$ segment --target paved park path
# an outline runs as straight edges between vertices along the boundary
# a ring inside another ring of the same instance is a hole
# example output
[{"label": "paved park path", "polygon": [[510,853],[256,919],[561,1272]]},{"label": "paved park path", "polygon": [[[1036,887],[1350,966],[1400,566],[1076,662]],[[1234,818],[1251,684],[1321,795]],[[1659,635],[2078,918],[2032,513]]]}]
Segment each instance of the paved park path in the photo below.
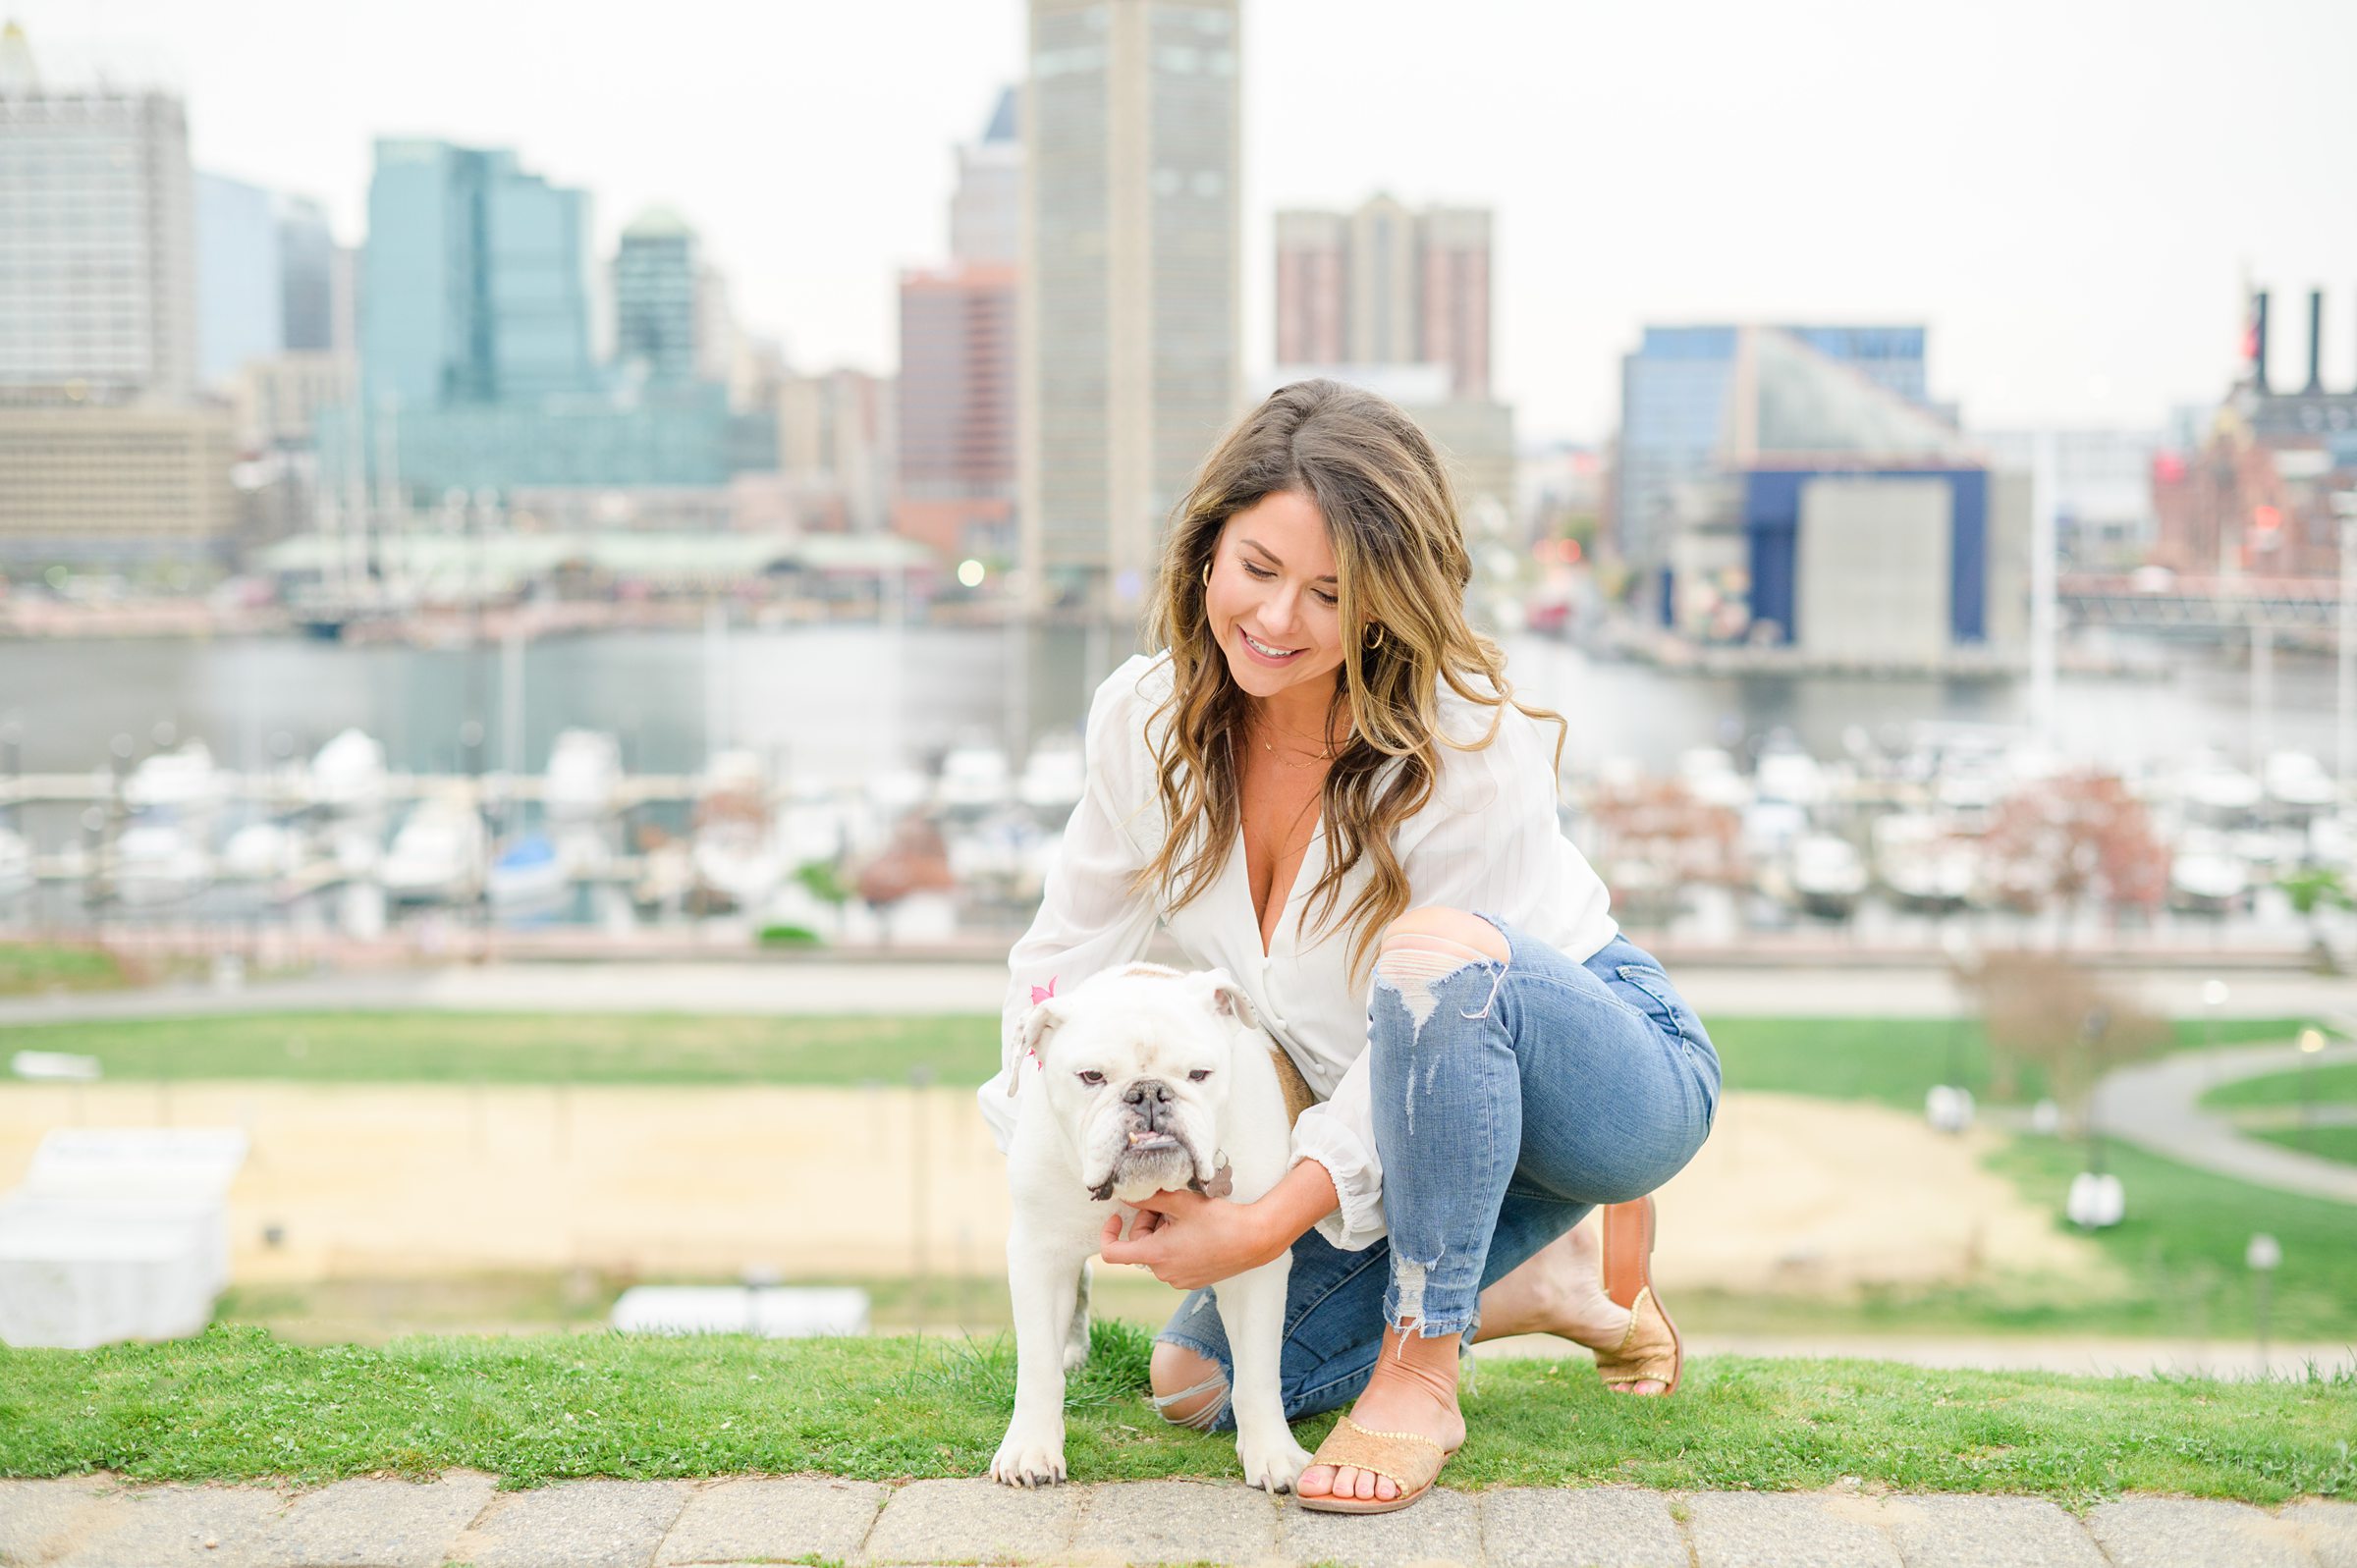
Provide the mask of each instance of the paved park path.
[{"label": "paved park path", "polygon": [[2357,1165],[2320,1158],[2243,1135],[2227,1117],[2201,1108],[2201,1097],[2218,1086],[2243,1078],[2307,1070],[2311,1059],[2317,1067],[2357,1061],[2357,1042],[2330,1046],[2311,1058],[2291,1045],[2266,1045],[2183,1053],[2114,1071],[2099,1084],[2090,1107],[2096,1125],[2103,1133],[2136,1144],[2172,1161],[2276,1190],[2357,1204]]},{"label": "paved park path", "polygon": [[889,1485],[823,1479],[747,1479],[698,1483],[585,1481],[499,1493],[491,1477],[456,1472],[427,1484],[362,1479],[301,1493],[260,1487],[124,1487],[105,1477],[0,1483],[0,1563],[57,1568],[633,1568],[754,1563],[1404,1564],[1449,1563],[1504,1568],[2357,1568],[2357,1502],[2300,1501],[2275,1510],[2217,1501],[2136,1497],[2097,1506],[2081,1519],[2049,1501],[2015,1496],[1870,1495],[1854,1488],[1813,1493],[1665,1493],[1617,1487],[1438,1492],[1400,1514],[1367,1519],[1316,1514],[1233,1485],[1186,1482],[1105,1484],[1018,1493],[978,1480]]}]

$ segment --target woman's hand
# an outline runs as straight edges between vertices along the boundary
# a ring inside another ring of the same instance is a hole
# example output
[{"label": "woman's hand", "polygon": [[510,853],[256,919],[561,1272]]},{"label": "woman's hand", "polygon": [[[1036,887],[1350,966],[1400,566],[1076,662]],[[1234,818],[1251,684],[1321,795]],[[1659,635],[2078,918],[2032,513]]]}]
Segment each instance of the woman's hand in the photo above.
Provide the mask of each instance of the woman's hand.
[{"label": "woman's hand", "polygon": [[1277,1253],[1269,1249],[1254,1205],[1205,1197],[1186,1190],[1166,1190],[1141,1201],[1127,1240],[1123,1240],[1120,1215],[1109,1217],[1101,1240],[1101,1255],[1108,1264],[1141,1264],[1165,1283],[1185,1291],[1210,1285],[1269,1262]]}]

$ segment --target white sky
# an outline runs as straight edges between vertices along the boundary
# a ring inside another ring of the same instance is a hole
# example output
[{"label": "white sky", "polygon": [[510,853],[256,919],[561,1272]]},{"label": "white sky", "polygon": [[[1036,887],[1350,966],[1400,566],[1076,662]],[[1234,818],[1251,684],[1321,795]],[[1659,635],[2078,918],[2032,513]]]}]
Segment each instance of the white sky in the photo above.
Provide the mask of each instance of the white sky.
[{"label": "white sky", "polygon": [[[2276,383],[2304,376],[2306,290],[2326,288],[2327,385],[2357,383],[2357,7],[2346,0],[2053,0],[1630,3],[1626,0],[1245,0],[1246,365],[1270,359],[1268,213],[1285,204],[1351,205],[1378,188],[1411,200],[1490,204],[1497,212],[1496,380],[1529,435],[1604,436],[1616,419],[1617,365],[1644,322],[1739,318],[1927,323],[1934,396],[1960,401],[1970,423],[2157,423],[2173,404],[2215,397],[2233,370],[2243,274],[2275,289]],[[593,192],[602,246],[644,204],[671,204],[701,229],[748,326],[782,336],[798,365],[893,366],[896,270],[942,256],[955,141],[970,138],[1023,56],[1021,0],[681,0],[616,6],[596,0],[3,0],[53,79],[100,61],[185,93],[198,166],[324,200],[347,240],[360,237],[372,135],[420,134],[518,148],[528,168]]]}]

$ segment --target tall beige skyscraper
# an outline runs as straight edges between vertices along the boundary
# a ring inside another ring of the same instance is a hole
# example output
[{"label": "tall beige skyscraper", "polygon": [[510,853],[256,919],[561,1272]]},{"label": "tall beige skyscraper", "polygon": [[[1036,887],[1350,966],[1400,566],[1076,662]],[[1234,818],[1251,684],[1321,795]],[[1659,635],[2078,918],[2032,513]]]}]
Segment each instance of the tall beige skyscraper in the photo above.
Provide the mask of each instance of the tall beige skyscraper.
[{"label": "tall beige skyscraper", "polygon": [[1145,591],[1164,520],[1239,399],[1239,0],[1029,0],[1029,71],[1021,122],[1026,147],[1019,385],[1021,540],[1031,603],[1071,596],[1119,616],[1134,610]]}]

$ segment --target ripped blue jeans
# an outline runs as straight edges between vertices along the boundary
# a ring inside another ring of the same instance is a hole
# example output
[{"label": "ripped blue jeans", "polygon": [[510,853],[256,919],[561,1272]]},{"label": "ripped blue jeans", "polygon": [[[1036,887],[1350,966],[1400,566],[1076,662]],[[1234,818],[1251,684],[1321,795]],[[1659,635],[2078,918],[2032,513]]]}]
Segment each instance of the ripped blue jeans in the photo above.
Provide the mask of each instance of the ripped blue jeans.
[{"label": "ripped blue jeans", "polygon": [[[1626,1201],[1655,1190],[1688,1162],[1711,1129],[1722,1077],[1707,1032],[1650,954],[1619,936],[1582,964],[1493,915],[1480,914],[1507,938],[1508,960],[1378,961],[1369,1008],[1372,1095],[1388,1239],[1352,1253],[1335,1247],[1313,1228],[1293,1245],[1280,1375],[1288,1420],[1347,1405],[1367,1383],[1385,1326],[1410,1317],[1423,1336],[1468,1333],[1477,1324],[1479,1292],[1571,1228],[1597,1204]],[[1159,1336],[1214,1361],[1225,1382],[1233,1364],[1209,1289],[1190,1292]],[[1188,1425],[1221,1431],[1233,1425],[1224,1396]]]}]

